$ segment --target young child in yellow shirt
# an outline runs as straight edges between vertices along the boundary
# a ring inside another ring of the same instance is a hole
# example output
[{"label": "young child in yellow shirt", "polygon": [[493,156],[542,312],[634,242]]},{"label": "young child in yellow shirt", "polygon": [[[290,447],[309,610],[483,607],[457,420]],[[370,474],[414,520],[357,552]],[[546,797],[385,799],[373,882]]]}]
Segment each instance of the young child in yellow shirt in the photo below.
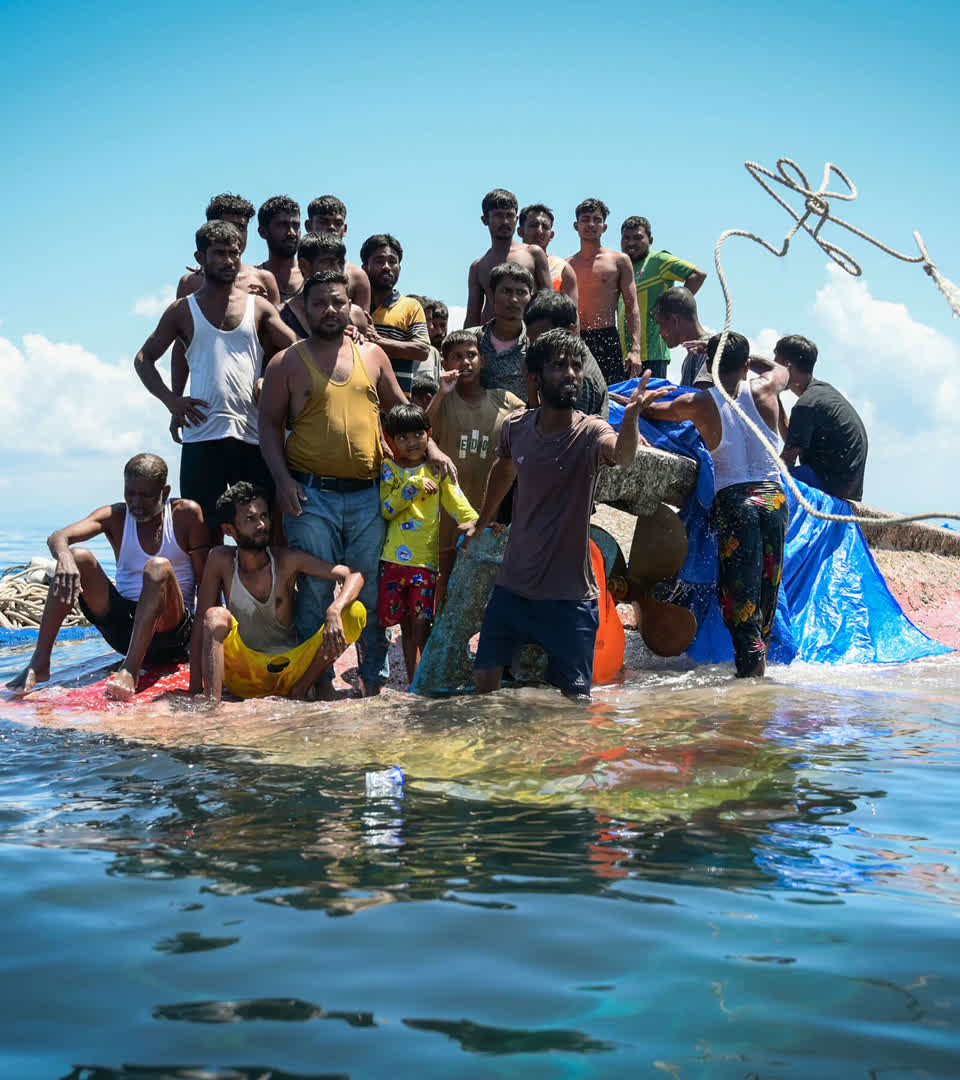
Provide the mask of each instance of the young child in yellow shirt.
[{"label": "young child in yellow shirt", "polygon": [[383,427],[392,455],[383,462],[380,487],[381,511],[389,523],[383,551],[378,603],[378,619],[382,627],[401,625],[402,643],[408,678],[412,681],[433,617],[439,553],[440,504],[461,528],[479,516],[455,482],[446,476],[438,482],[425,463],[426,449],[431,429],[424,411],[414,404],[397,404],[386,414]]}]

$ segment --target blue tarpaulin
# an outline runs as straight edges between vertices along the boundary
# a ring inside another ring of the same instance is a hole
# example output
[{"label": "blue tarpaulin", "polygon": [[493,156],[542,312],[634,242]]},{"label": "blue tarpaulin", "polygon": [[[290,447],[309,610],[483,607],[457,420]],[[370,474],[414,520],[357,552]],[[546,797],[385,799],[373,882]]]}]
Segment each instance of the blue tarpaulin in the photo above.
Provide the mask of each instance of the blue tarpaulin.
[{"label": "blue tarpaulin", "polygon": [[[787,664],[793,659],[823,663],[900,662],[947,653],[951,649],[929,638],[911,623],[886,585],[858,524],[823,521],[805,512],[786,488],[790,513],[784,560],[784,574],[770,646],[770,660]],[[681,587],[675,600],[692,609],[698,620],[698,633],[687,654],[699,663],[733,662],[732,643],[721,617],[716,595],[717,548],[709,523],[709,510],[713,497],[714,473],[710,455],[692,422],[654,423],[639,419],[640,433],[656,448],[693,457],[700,465],[696,489],[680,513],[688,532],[691,549],[677,577]],[[833,513],[850,514],[849,503],[797,482],[805,496],[817,509]],[[671,391],[666,400],[692,389],[674,386],[665,380],[650,380],[649,387],[667,386]],[[610,423],[619,429],[624,408],[611,400]],[[610,387],[620,394],[631,394],[639,381],[634,379]]]}]

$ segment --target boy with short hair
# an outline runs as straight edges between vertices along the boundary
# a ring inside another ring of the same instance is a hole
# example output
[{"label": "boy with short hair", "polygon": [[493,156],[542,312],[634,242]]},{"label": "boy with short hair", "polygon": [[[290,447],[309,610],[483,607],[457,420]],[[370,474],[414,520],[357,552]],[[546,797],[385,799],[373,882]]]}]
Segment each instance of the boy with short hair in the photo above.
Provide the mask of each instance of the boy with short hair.
[{"label": "boy with short hair", "polygon": [[422,409],[412,404],[397,404],[387,414],[382,425],[393,455],[383,461],[380,491],[382,515],[388,520],[387,535],[382,554],[382,569],[377,614],[381,627],[401,625],[403,651],[408,677],[412,681],[433,618],[437,575],[440,508],[441,503],[460,528],[476,519],[477,514],[456,483],[446,476],[438,482],[426,463],[426,446],[431,433],[430,422]]},{"label": "boy with short hair", "polygon": [[[342,200],[332,195],[323,195],[312,200],[308,206],[305,231],[332,234],[342,239],[347,235],[346,215],[348,210]],[[348,295],[351,301],[365,311],[370,310],[371,290],[369,279],[363,269],[347,261],[344,270],[348,278]]]},{"label": "boy with short hair", "polygon": [[[474,334],[466,329],[450,333],[442,343],[443,369],[439,391],[425,412],[432,426],[434,441],[457,465],[459,485],[472,507],[482,504],[488,474],[493,463],[503,420],[512,413],[525,407],[523,400],[507,390],[485,388],[480,380],[485,361]],[[440,524],[439,547],[440,596],[455,560],[457,536],[456,524],[444,516]]]},{"label": "boy with short hair", "polygon": [[412,402],[426,412],[439,390],[439,381],[431,374],[423,371],[414,375],[412,380],[410,397]]},{"label": "boy with short hair", "polygon": [[[633,265],[628,254],[601,247],[601,238],[607,227],[608,207],[601,199],[587,198],[576,207],[574,228],[580,239],[580,250],[567,260],[577,276],[580,331],[584,342],[599,364],[608,385],[642,374],[640,351],[641,327]],[[631,349],[624,360],[617,325],[617,307],[621,296],[624,304],[624,317],[632,342]]]},{"label": "boy with short hair", "polygon": [[[314,274],[331,269],[345,274],[346,258],[346,248],[340,236],[332,232],[320,233],[308,232],[299,241],[297,247],[297,260],[302,282],[308,281]],[[280,317],[297,335],[300,340],[311,336],[307,325],[302,283],[297,292],[288,299],[280,309]],[[355,303],[351,303],[350,323],[364,333],[370,324],[368,314]]]}]

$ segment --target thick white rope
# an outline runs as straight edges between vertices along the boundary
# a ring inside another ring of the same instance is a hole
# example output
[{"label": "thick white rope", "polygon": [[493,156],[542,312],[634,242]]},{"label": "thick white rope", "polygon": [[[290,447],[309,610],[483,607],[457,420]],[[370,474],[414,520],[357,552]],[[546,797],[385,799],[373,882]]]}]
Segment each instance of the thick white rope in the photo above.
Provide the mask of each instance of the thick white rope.
[{"label": "thick white rope", "polygon": [[[726,230],[719,236],[715,249],[715,263],[726,306],[724,326],[710,370],[717,389],[754,434],[758,436],[778,466],[785,481],[797,500],[807,513],[824,520],[842,522],[862,522],[859,516],[827,513],[816,508],[804,497],[777,450],[770,442],[766,432],[746,414],[722,385],[719,375],[719,363],[729,335],[732,315],[732,300],[721,263],[721,248],[726,239],[733,236],[746,237],[778,257],[786,256],[791,239],[802,229],[810,235],[821,249],[850,276],[861,276],[861,268],[849,253],[822,238],[819,232],[827,221],[837,224],[891,256],[905,262],[922,264],[950,305],[955,316],[960,315],[960,289],[941,275],[930,259],[921,236],[915,231],[913,235],[920,251],[918,257],[895,251],[875,238],[830,213],[829,198],[852,202],[858,196],[855,186],[839,168],[831,163],[825,165],[821,185],[816,191],[812,190],[805,174],[791,159],[782,158],[777,161],[777,174],[753,162],[744,162],[748,172],[787,212],[795,221],[779,249],[760,237],[748,231],[737,229]],[[901,524],[933,518],[960,519],[958,513],[924,513],[907,516],[892,516],[868,519],[870,525]],[[797,213],[763,177],[804,197],[804,213]],[[833,173],[846,185],[847,191],[833,192],[827,189]],[[817,218],[815,226],[807,223],[810,218]]]}]

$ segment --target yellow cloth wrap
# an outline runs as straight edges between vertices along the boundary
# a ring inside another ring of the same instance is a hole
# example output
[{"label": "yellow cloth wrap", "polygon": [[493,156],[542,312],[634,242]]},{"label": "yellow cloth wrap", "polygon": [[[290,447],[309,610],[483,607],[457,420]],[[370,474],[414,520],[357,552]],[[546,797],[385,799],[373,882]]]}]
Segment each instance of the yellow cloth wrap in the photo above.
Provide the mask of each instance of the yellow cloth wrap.
[{"label": "yellow cloth wrap", "polygon": [[[243,699],[271,696],[286,697],[306,672],[322,645],[324,632],[322,627],[308,640],[283,654],[271,655],[250,649],[241,640],[235,618],[224,642],[224,685],[229,692]],[[355,601],[341,614],[345,639],[349,645],[357,640],[366,624],[366,610],[359,601]]]}]

